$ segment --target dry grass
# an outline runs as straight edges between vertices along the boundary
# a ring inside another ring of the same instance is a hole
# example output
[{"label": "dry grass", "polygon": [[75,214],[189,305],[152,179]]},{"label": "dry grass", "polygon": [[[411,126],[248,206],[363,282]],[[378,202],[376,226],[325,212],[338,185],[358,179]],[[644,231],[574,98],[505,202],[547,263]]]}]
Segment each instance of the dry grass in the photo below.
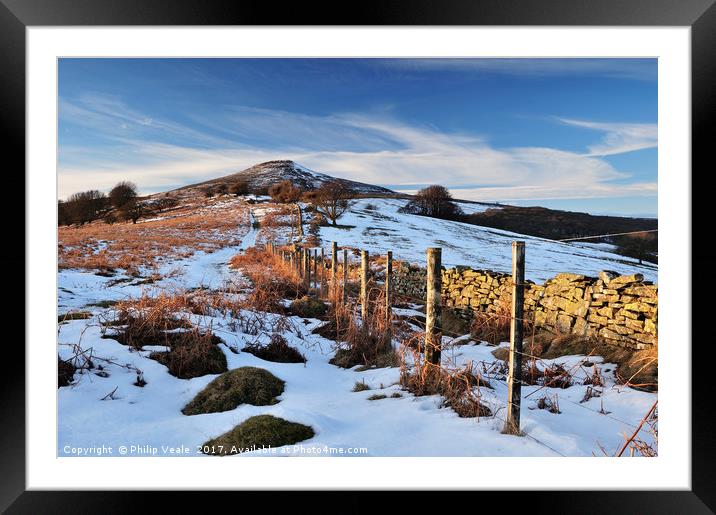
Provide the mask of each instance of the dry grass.
[{"label": "dry grass", "polygon": [[316,331],[322,334],[331,336],[336,342],[336,352],[330,363],[345,368],[351,368],[355,366],[361,366],[363,370],[370,368],[381,368],[399,365],[399,359],[392,345],[392,336],[393,332],[392,323],[387,320],[385,309],[385,295],[383,289],[373,288],[369,292],[370,305],[367,319],[360,321],[358,315],[359,307],[350,297],[345,304],[339,297],[340,291],[335,294],[328,317],[329,323],[323,328]]},{"label": "dry grass", "polygon": [[304,355],[300,353],[297,349],[289,345],[286,339],[279,334],[275,333],[271,336],[269,344],[262,345],[257,343],[248,345],[241,350],[251,354],[259,358],[267,361],[283,363],[305,363],[306,359]]},{"label": "dry grass", "polygon": [[[616,376],[617,382],[623,385],[647,391],[658,391],[658,344],[643,350],[637,351],[609,344],[598,338],[573,335],[555,335],[548,333],[541,333],[536,335],[534,348],[532,353],[550,359],[566,355],[595,355],[602,356],[606,362],[617,364]],[[592,378],[593,382],[600,379]]]},{"label": "dry grass", "polygon": [[[509,341],[510,337],[511,313],[511,307],[508,301],[504,301],[496,305],[495,312],[474,312],[473,319],[470,328],[470,333],[473,338],[479,341],[484,341],[497,346],[501,342]],[[523,322],[523,334],[528,335],[532,333],[532,324],[525,320]]]},{"label": "dry grass", "polygon": [[[180,378],[190,378],[208,374],[221,373],[227,370],[227,363],[224,353],[217,345],[223,341],[209,330],[196,327],[190,322],[188,312],[192,306],[190,298],[186,295],[169,295],[163,294],[155,297],[144,296],[134,300],[120,302],[115,307],[114,318],[105,320],[103,326],[104,336],[137,349],[147,345],[162,345],[167,347],[168,351],[152,352],[149,357],[167,366],[171,374]],[[111,333],[106,333],[107,328],[112,326],[115,328]]]},{"label": "dry grass", "polygon": [[108,224],[98,221],[78,227],[63,226],[58,228],[58,265],[60,269],[73,268],[88,269],[109,272],[118,269],[136,271],[141,267],[152,267],[167,259],[187,257],[199,250],[210,252],[223,247],[240,243],[239,229],[243,227],[248,231],[248,208],[239,202],[214,199],[205,199],[201,205],[186,205],[160,220],[142,222],[137,224],[125,223]]},{"label": "dry grass", "polygon": [[283,314],[286,310],[283,306],[283,299],[298,299],[307,293],[302,281],[296,272],[279,258],[262,248],[253,247],[233,257],[230,262],[230,266],[241,270],[250,280],[253,286],[246,299],[247,306],[259,311],[279,313]]},{"label": "dry grass", "polygon": [[452,369],[422,361],[422,355],[417,351],[413,350],[413,366],[408,366],[403,356],[401,364],[400,384],[408,391],[417,396],[434,395],[440,395],[443,399],[443,405],[451,408],[461,417],[467,418],[493,416],[490,408],[481,401],[480,387],[490,387],[488,382],[473,367],[471,363],[462,368]]}]

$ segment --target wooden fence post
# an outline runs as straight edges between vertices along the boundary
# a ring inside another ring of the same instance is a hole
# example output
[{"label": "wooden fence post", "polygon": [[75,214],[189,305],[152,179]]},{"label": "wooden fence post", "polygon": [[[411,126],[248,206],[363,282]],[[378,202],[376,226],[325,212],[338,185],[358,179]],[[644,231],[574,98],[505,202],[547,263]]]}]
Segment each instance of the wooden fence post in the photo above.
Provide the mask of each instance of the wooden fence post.
[{"label": "wooden fence post", "polygon": [[311,276],[310,257],[310,253],[311,255],[310,249],[304,249],[304,285],[306,289],[310,289]]},{"label": "wooden fence post", "polygon": [[525,266],[525,241],[513,241],[512,246],[512,283],[513,281],[511,316],[508,388],[508,402],[507,419],[503,432],[509,434],[520,435],[520,417],[522,366],[524,288]]},{"label": "wooden fence post", "polygon": [[320,296],[323,297],[325,296],[325,274],[326,276],[325,269],[325,251],[323,247],[321,247],[320,270],[321,271],[320,276]]},{"label": "wooden fence post", "polygon": [[331,288],[333,295],[337,295],[338,290],[337,289],[337,242],[333,241],[332,243],[331,252]]},{"label": "wooden fence post", "polygon": [[386,325],[387,330],[391,332],[392,326],[392,314],[393,292],[393,258],[392,251],[388,251],[386,258],[386,267],[385,290]]},{"label": "wooden fence post", "polygon": [[369,311],[368,306],[369,303],[368,298],[368,283],[369,261],[369,253],[366,249],[361,252],[361,291],[360,295],[361,305],[361,314],[364,325],[368,318]]},{"label": "wooden fence post", "polygon": [[314,249],[313,252],[313,270],[312,274],[314,286],[314,288],[318,289],[318,273],[317,275],[318,269],[318,249]]},{"label": "wooden fence post", "polygon": [[344,247],[343,252],[343,281],[342,296],[342,300],[344,304],[347,302],[348,294],[348,282],[349,262],[348,251]]},{"label": "wooden fence post", "polygon": [[429,248],[427,251],[427,282],[426,311],[425,358],[426,362],[435,365],[440,365],[441,361],[441,340],[442,336],[441,317],[441,248]]}]

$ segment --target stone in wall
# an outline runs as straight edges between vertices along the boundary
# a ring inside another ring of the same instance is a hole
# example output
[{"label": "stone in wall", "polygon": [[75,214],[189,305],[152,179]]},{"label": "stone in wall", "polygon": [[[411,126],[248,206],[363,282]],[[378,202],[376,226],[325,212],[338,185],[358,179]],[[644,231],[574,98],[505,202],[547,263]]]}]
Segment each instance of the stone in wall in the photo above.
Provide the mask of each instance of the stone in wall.
[{"label": "stone in wall", "polygon": [[[528,316],[533,316],[537,327],[558,333],[563,333],[598,336],[616,345],[637,349],[657,344],[658,296],[658,287],[637,274],[623,276],[611,271],[602,271],[597,278],[578,274],[561,273],[539,285],[528,280],[525,289],[525,311]],[[512,280],[509,274],[463,267],[442,270],[442,298],[445,306],[458,309],[466,318],[473,312],[495,313],[509,308],[511,301]],[[396,291],[415,298],[425,299],[426,269],[403,263],[396,270]]]}]

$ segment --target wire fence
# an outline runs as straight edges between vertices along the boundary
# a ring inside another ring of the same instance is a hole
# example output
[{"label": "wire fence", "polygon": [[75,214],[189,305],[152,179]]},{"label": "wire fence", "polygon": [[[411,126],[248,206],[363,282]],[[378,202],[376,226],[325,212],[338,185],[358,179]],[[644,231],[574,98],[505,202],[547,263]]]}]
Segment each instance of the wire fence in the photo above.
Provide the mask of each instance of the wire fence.
[{"label": "wire fence", "polygon": [[[469,336],[470,332],[461,334],[442,327],[438,319],[437,327],[429,322],[426,315],[394,314],[395,302],[408,302],[416,306],[426,306],[427,296],[417,296],[398,291],[391,296],[394,302],[389,305],[377,306],[370,300],[376,290],[382,291],[380,278],[373,275],[367,280],[361,280],[361,276],[369,274],[370,270],[362,270],[363,265],[360,259],[360,249],[350,248],[353,259],[345,262],[342,255],[343,247],[334,244],[337,251],[335,260],[332,255],[332,248],[327,251],[319,248],[302,256],[310,262],[314,260],[312,266],[306,265],[306,273],[313,271],[313,283],[323,291],[323,283],[334,283],[332,269],[336,266],[335,283],[327,286],[344,291],[352,289],[351,283],[360,283],[360,296],[351,302],[370,304],[366,309],[372,311],[384,309],[392,319],[403,320],[418,333],[424,332],[423,350],[427,350],[431,333],[449,337],[450,341],[440,343],[440,347],[450,345],[451,341]],[[583,369],[592,354],[588,354],[568,368],[555,369],[558,365],[552,360],[546,361],[540,356],[522,349],[522,342],[517,346],[511,333],[508,366],[509,373],[488,373],[482,376],[510,390],[517,385],[530,388],[530,392],[521,397],[526,399],[565,380],[572,383],[579,368],[585,372],[584,384],[591,389],[591,397],[602,397],[604,393],[603,384],[588,384],[589,374]],[[502,323],[508,322],[512,326],[514,322],[525,324],[531,333],[530,337],[534,340],[535,328],[535,318],[521,316],[522,310],[516,312],[512,312],[508,317],[503,313],[480,311],[480,317]],[[542,373],[542,385],[533,377],[531,382],[522,378],[523,370],[514,371],[510,361],[517,356],[527,358],[529,367]],[[590,412],[604,416],[628,427],[637,428],[641,426],[612,415],[602,407],[598,411],[586,405],[584,401],[578,403],[564,396],[561,400]],[[656,232],[656,230],[606,234],[560,240],[546,240],[551,242],[563,243],[631,234]],[[536,285],[531,281],[515,280],[515,276],[510,276],[511,280],[506,286],[515,292],[517,288],[528,288]],[[519,431],[519,426],[517,431],[561,456],[559,451],[531,435]],[[499,417],[495,414],[493,418],[500,420],[508,427],[513,421]],[[482,362],[488,369],[503,360],[495,359],[492,363]],[[556,371],[553,377],[546,377],[545,371]],[[529,269],[551,272],[548,268],[531,268]],[[524,261],[521,262],[522,273],[520,277],[524,277]],[[372,255],[373,261],[385,258]],[[360,273],[357,281],[351,272]],[[426,282],[425,293],[432,287]],[[281,259],[288,259],[288,255],[284,252]],[[298,266],[297,273],[302,274],[302,268]],[[436,298],[442,299],[439,290]],[[326,256],[319,261],[319,255]],[[307,282],[311,284],[310,274]],[[301,259],[293,256],[292,260]],[[344,284],[344,273],[347,280]],[[395,284],[395,278],[390,283]],[[472,309],[466,307],[458,309]],[[348,267],[347,273],[343,271]]]}]

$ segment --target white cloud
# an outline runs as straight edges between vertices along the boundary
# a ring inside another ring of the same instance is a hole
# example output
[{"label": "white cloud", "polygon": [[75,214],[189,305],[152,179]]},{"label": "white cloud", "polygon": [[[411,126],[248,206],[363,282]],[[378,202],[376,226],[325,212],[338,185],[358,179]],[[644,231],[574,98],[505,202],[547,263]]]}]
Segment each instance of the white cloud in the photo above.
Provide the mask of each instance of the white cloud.
[{"label": "white cloud", "polygon": [[[64,146],[60,150],[60,197],[91,187],[107,190],[120,180],[137,182],[143,192],[155,192],[236,172],[259,162],[275,159],[292,159],[314,170],[345,178],[376,184],[404,185],[407,190],[418,184],[442,184],[452,188],[457,197],[479,200],[497,200],[608,197],[628,193],[632,195],[655,195],[656,183],[625,184],[629,177],[598,156],[616,152],[620,147],[644,145],[650,130],[641,131],[638,125],[615,125],[567,120],[563,123],[607,132],[606,141],[590,149],[589,155],[541,147],[495,148],[482,136],[470,134],[447,134],[433,128],[408,125],[391,119],[345,114],[319,117],[280,111],[249,109],[227,110],[226,118],[206,118],[205,125],[214,124],[212,134],[202,133],[196,126],[188,128],[177,123],[148,118],[119,102],[93,101],[90,108],[73,104],[63,111],[63,116],[77,118],[97,129],[109,122],[119,122],[136,128],[134,137],[129,138],[127,131],[110,133],[111,146],[89,148]],[[251,134],[253,126],[258,134],[273,134],[282,144],[266,148],[260,145],[238,147],[215,135],[218,130],[236,135]],[[212,141],[214,149],[201,149],[183,143],[185,137],[190,139],[195,135],[202,143]],[[180,134],[182,144],[167,144],[159,141],[173,141]]]},{"label": "white cloud", "polygon": [[589,156],[603,156],[620,154],[633,151],[657,147],[658,141],[658,129],[656,124],[646,124],[602,123],[569,119],[559,119],[563,124],[599,131],[606,133],[600,144],[589,146]]}]

